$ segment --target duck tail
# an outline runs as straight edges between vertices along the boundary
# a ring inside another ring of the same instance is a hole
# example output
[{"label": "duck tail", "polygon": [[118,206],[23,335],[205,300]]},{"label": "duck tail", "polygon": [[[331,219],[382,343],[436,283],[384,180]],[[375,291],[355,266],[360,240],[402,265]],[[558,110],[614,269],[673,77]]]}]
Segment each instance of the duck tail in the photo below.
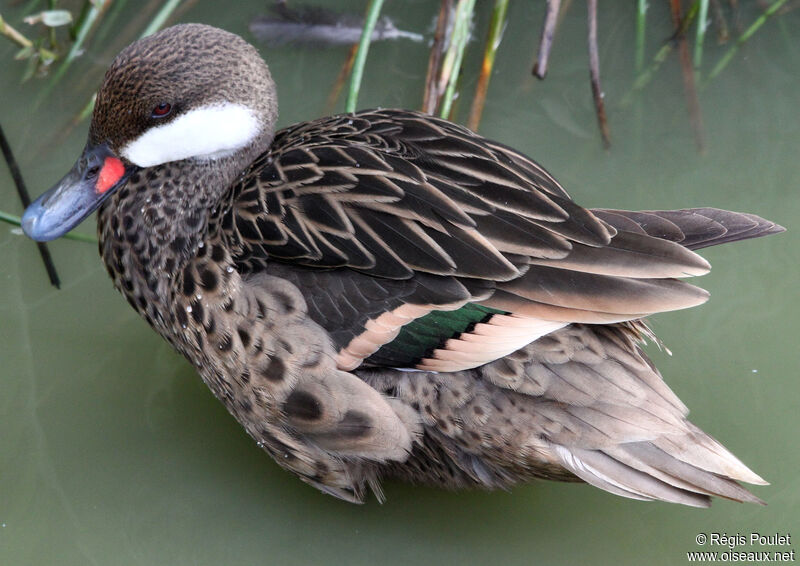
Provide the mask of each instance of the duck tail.
[{"label": "duck tail", "polygon": [[[516,353],[512,359],[487,365],[479,369],[485,380],[499,388],[494,394],[492,407],[503,413],[502,387],[515,391],[504,395],[517,428],[531,433],[522,436],[525,449],[517,452],[531,455],[528,464],[533,475],[553,479],[567,479],[555,471],[560,468],[592,485],[618,495],[639,500],[659,500],[698,507],[709,507],[713,496],[741,502],[764,504],[738,482],[760,485],[767,483],[718,442],[687,419],[688,411],[638,345],[643,330],[627,325],[579,325],[575,324],[550,334]],[[484,412],[487,421],[481,425],[481,430],[499,426],[494,413]]]},{"label": "duck tail", "polygon": [[707,207],[676,210],[656,211],[633,211],[602,209],[592,209],[595,215],[618,230],[643,234],[678,243],[691,250],[695,250],[720,244],[775,234],[785,231],[784,227],[753,214],[736,212]]},{"label": "duck tail", "polygon": [[769,484],[753,472],[718,442],[691,423],[686,422],[685,436],[665,436],[649,441],[631,442],[608,447],[603,450],[594,450],[575,447],[555,446],[554,452],[561,465],[589,484],[621,496],[641,500],[658,500],[695,507],[710,507],[712,495],[734,501],[767,505],[762,500],[740,485],[739,481],[759,485]]}]

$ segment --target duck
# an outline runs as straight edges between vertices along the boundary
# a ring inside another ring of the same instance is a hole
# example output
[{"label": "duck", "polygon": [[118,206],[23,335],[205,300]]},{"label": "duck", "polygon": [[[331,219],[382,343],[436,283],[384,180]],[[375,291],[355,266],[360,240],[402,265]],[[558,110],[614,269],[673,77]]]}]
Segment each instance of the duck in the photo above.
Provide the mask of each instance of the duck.
[{"label": "duck", "polygon": [[688,411],[641,348],[644,341],[656,339],[644,320],[648,315],[700,305],[709,294],[682,279],[707,273],[711,266],[695,251],[703,247],[779,233],[783,227],[755,215],[712,208],[636,211],[581,208],[546,170],[523,153],[446,120],[408,109],[372,109],[311,120],[276,131],[278,96],[267,65],[256,49],[238,35],[203,24],[180,24],[132,43],[114,58],[99,89],[85,147],[72,170],[24,211],[23,230],[33,240],[48,241],[63,235],[97,209],[99,250],[114,285],[147,323],[191,363],[219,401],[278,465],[325,493],[359,504],[372,492],[383,502],[382,481],[395,479],[450,488],[505,489],[538,479],[584,482],[623,497],[707,507],[713,497],[763,504],[741,484],[767,484],[719,442],[687,420]]}]

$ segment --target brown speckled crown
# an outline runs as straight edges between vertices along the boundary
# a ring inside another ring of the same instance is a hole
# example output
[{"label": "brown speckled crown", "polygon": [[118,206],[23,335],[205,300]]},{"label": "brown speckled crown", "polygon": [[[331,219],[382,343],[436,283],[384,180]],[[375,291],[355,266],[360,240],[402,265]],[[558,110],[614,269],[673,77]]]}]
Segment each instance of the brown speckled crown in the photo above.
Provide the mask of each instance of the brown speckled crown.
[{"label": "brown speckled crown", "polygon": [[89,136],[91,143],[107,142],[114,151],[156,124],[151,114],[155,107],[166,102],[172,106],[171,115],[157,122],[161,125],[198,106],[224,102],[237,102],[248,106],[260,117],[264,134],[257,144],[261,152],[269,146],[277,116],[277,97],[269,69],[256,50],[239,36],[210,26],[199,24],[184,24],[169,28],[140,40],[127,47],[115,58],[107,72],[97,98]]}]

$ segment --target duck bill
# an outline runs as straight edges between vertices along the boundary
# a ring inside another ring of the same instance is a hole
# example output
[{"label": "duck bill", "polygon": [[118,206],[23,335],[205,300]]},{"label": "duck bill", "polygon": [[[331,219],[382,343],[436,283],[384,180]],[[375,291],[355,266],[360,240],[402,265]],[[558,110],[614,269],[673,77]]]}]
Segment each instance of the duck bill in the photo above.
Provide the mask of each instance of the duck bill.
[{"label": "duck bill", "polygon": [[57,184],[34,201],[25,211],[22,218],[22,228],[26,235],[37,241],[49,241],[64,235],[80,223],[95,210],[116,190],[125,183],[136,167],[124,164],[109,148],[107,144],[94,145],[87,143],[82,155],[70,171]]}]

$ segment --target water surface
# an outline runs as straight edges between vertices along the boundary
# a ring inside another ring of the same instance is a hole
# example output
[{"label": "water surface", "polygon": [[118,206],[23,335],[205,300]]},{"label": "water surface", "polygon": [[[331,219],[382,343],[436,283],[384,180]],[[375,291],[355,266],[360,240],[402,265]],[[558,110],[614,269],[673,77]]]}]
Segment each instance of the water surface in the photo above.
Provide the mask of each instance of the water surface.
[{"label": "water surface", "polygon": [[[634,15],[627,2],[604,8],[600,23],[600,54],[613,146],[604,152],[598,137],[588,83],[583,4],[575,2],[558,32],[547,79],[542,83],[529,75],[542,18],[538,3],[514,3],[489,92],[481,133],[523,150],[544,164],[582,205],[637,209],[712,206],[757,213],[789,227],[787,234],[703,251],[715,269],[701,281],[713,298],[700,308],[657,316],[651,324],[675,355],[650,350],[667,381],[692,410],[692,420],[721,441],[773,485],[753,490],[770,504],[766,507],[717,501],[709,511],[625,500],[587,486],[538,483],[499,493],[450,492],[389,482],[386,504],[349,505],[323,495],[282,471],[256,446],[203,385],[190,366],[148,328],[113,289],[93,245],[63,240],[50,244],[64,287],[51,289],[33,244],[5,225],[0,227],[0,564],[225,564],[683,564],[699,533],[800,533],[800,464],[796,432],[800,424],[797,345],[800,193],[800,9],[771,22],[748,42],[727,69],[699,93],[708,149],[700,155],[689,124],[678,63],[672,57],[628,108],[618,104],[633,84]],[[69,168],[83,146],[87,124],[69,128],[72,117],[84,106],[114,54],[143,28],[145,16],[131,6],[122,11],[101,42],[92,42],[55,93],[34,109],[42,81],[18,85],[23,65],[10,62],[15,48],[0,42],[0,121],[13,145],[32,193],[41,193]],[[279,86],[282,125],[320,116],[347,48],[315,51],[287,48],[263,50]],[[426,44],[391,42],[372,45],[359,106],[419,107],[427,59]],[[248,37],[247,23],[265,4],[255,0],[235,3],[199,2],[179,19],[212,23]],[[429,34],[437,2],[388,3],[398,27]],[[661,3],[650,10],[648,56],[672,33]],[[460,119],[465,117],[479,65],[480,44],[475,42],[465,62]],[[22,212],[5,167],[0,167],[0,210]],[[706,45],[707,62],[716,63],[727,46]],[[484,36],[490,4],[484,3],[475,31]],[[742,2],[743,22],[753,21],[757,9]],[[17,8],[2,10],[8,21],[19,22]],[[363,2],[327,2],[362,10]],[[92,235],[95,225],[89,220],[78,229]]]}]

